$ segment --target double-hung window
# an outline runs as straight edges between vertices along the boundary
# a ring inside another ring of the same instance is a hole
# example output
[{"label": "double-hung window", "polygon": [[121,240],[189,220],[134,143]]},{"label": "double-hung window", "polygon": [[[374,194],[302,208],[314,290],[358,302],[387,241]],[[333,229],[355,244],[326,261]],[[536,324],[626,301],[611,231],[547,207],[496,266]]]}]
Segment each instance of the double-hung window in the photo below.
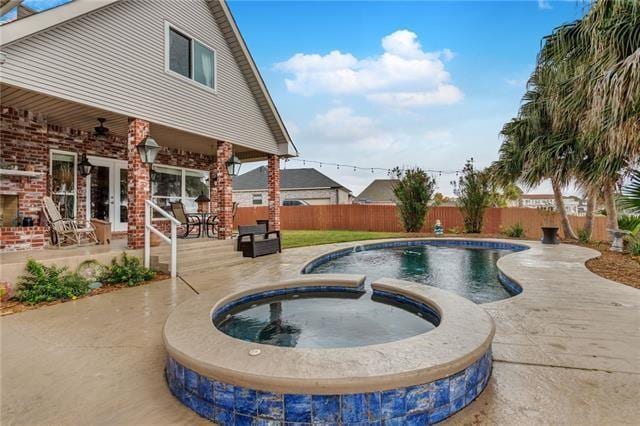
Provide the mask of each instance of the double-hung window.
[{"label": "double-hung window", "polygon": [[263,204],[263,200],[261,192],[257,194],[252,194],[252,204],[255,205],[261,205]]},{"label": "double-hung window", "polygon": [[216,91],[216,63],[215,50],[194,38],[166,23],[166,58],[165,67],[168,72],[173,73],[197,83],[208,89]]},{"label": "double-hung window", "polygon": [[201,194],[209,195],[209,172],[204,171],[157,165],[153,165],[151,174],[152,188],[152,201],[162,208],[170,212],[170,202],[182,201],[186,212],[197,212],[197,204],[194,200]]},{"label": "double-hung window", "polygon": [[50,154],[51,196],[58,207],[60,214],[65,218],[75,218],[76,207],[77,161],[77,154],[70,152],[52,150]]}]

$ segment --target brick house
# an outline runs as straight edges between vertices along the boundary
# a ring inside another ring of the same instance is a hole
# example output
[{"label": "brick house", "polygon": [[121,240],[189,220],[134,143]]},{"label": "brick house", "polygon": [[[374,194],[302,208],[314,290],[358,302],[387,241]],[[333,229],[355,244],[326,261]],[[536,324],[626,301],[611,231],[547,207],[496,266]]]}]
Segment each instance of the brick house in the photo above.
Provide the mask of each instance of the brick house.
[{"label": "brick house", "polygon": [[[322,205],[331,204],[350,204],[352,200],[351,190],[313,168],[301,168],[299,169],[280,169],[280,175],[281,203],[286,204]],[[260,167],[236,177],[233,182],[233,198],[239,207],[261,206],[266,204],[268,197],[268,171],[266,167]]]},{"label": "brick house", "polygon": [[[220,222],[219,238],[230,238],[232,229],[232,180],[225,163],[234,155],[243,163],[267,160],[269,218],[274,229],[279,229],[279,159],[298,154],[224,0],[177,2],[146,2],[111,0],[76,0],[53,9],[23,17],[0,26],[0,143],[0,251],[41,248],[46,244],[48,229],[42,214],[42,196],[51,195],[62,214],[83,222],[95,218],[111,221],[112,231],[126,233],[129,248],[141,248],[144,240],[144,202],[149,199],[165,209],[170,201],[181,200],[188,210],[195,210],[195,197],[206,193],[211,200],[209,208],[218,214]],[[162,147],[153,165],[143,164],[137,146],[150,136]],[[79,166],[86,158],[92,166],[90,175],[83,177]]]}]

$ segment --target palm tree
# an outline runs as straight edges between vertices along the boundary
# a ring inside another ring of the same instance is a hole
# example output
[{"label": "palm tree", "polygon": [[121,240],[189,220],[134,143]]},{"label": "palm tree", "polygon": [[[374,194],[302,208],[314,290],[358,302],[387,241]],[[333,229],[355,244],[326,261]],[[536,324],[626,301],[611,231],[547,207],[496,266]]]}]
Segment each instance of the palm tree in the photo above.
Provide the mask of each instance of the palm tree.
[{"label": "palm tree", "polygon": [[[590,234],[596,197],[601,194],[607,206],[609,227],[617,228],[615,194],[625,172],[638,162],[640,152],[640,2],[620,0],[601,0],[591,4],[583,19],[557,28],[545,39],[518,117],[505,125],[502,131],[505,140],[500,150],[500,159],[491,167],[501,179],[519,179],[530,185],[535,185],[545,178],[551,179],[558,209],[563,213],[560,189],[569,182],[576,182],[589,197],[588,214],[585,230]],[[566,235],[572,235],[566,214],[562,219]]]},{"label": "palm tree", "polygon": [[631,212],[636,214],[640,214],[640,170],[637,169],[632,171],[630,178],[630,182],[623,188],[622,195],[620,202],[621,207],[627,209]]},{"label": "palm tree", "polygon": [[566,238],[578,239],[570,223],[564,204],[562,188],[570,182],[575,164],[580,155],[575,146],[575,141],[561,133],[554,130],[545,95],[544,75],[543,70],[539,70],[531,77],[518,117],[505,124],[501,133],[505,140],[500,150],[499,159],[491,165],[491,172],[497,182],[503,185],[508,182],[520,181],[528,188],[537,186],[547,179],[551,180],[556,206],[561,219],[561,224]]}]

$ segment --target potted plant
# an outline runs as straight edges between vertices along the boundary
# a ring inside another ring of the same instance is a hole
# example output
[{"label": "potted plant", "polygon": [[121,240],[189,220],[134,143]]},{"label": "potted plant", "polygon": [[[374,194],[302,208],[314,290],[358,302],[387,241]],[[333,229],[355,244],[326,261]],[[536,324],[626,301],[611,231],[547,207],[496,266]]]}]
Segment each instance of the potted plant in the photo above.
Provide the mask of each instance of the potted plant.
[{"label": "potted plant", "polygon": [[541,228],[543,233],[542,244],[559,244],[558,233],[559,228],[556,223],[556,216],[555,211],[553,207],[542,207],[538,208],[538,212],[542,218],[542,224]]}]

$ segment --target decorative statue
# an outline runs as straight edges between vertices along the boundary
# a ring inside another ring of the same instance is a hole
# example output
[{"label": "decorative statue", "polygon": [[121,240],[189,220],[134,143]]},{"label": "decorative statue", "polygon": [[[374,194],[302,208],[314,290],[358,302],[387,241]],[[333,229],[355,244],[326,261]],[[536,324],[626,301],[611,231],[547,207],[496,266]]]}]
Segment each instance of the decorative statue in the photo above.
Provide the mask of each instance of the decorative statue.
[{"label": "decorative statue", "polygon": [[434,228],[434,232],[436,236],[442,236],[443,234],[443,229],[440,219],[436,220]]}]

